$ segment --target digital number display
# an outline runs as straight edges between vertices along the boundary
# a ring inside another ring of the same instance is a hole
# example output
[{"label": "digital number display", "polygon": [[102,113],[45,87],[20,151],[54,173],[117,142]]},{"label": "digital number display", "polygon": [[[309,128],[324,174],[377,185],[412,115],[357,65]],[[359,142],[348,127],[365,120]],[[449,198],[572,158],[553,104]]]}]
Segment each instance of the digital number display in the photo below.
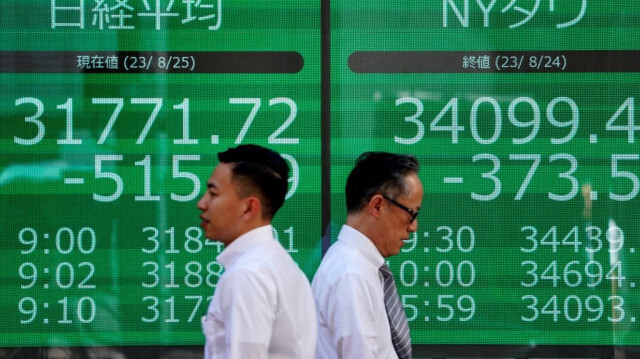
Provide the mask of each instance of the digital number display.
[{"label": "digital number display", "polygon": [[640,183],[640,125],[634,108],[639,104],[638,29],[632,18],[640,9],[633,1],[439,1],[370,2],[336,1],[331,3],[331,55],[332,223],[341,224],[345,219],[343,186],[356,158],[363,151],[378,150],[413,154],[419,158],[425,193],[417,230],[398,255],[389,259],[411,327],[412,343],[428,345],[459,345],[445,353],[459,357],[460,345],[477,346],[510,345],[534,348],[540,346],[636,346],[640,344],[638,286]]},{"label": "digital number display", "polygon": [[[640,104],[640,28],[636,25],[640,6],[632,0],[454,0],[385,2],[334,0],[223,1],[115,0],[0,1],[0,225],[3,235],[0,288],[5,294],[0,301],[7,318],[0,337],[0,347],[113,346],[202,346],[204,339],[199,324],[224,269],[215,259],[223,245],[206,240],[199,226],[196,204],[217,161],[216,154],[239,144],[254,143],[279,151],[292,167],[287,201],[274,220],[275,235],[311,280],[323,255],[345,220],[344,186],[355,160],[362,152],[378,150],[416,155],[421,163],[420,177],[425,189],[418,228],[397,256],[389,258],[410,325],[414,352],[460,356],[466,348],[509,347],[640,347],[639,259],[640,247],[640,124],[634,108]],[[521,354],[497,349],[495,356],[516,357]]]},{"label": "digital number display", "polygon": [[3,121],[0,142],[0,223],[3,235],[0,289],[4,292],[0,305],[8,316],[0,337],[1,347],[203,345],[200,318],[205,314],[223,268],[215,259],[224,246],[206,239],[200,227],[196,203],[205,190],[206,182],[217,162],[217,153],[240,144],[255,143],[282,153],[291,169],[286,203],[274,220],[275,235],[311,280],[320,260],[320,145],[320,1],[200,1],[130,0],[120,1],[48,0],[44,1],[3,1],[0,5],[0,117]]}]

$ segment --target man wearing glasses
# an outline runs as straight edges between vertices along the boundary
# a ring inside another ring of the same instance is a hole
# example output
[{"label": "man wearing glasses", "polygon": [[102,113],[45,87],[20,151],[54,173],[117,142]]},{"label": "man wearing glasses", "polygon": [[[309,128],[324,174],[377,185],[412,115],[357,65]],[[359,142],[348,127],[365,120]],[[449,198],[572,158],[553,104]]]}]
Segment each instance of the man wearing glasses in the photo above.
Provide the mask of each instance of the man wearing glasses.
[{"label": "man wearing glasses", "polygon": [[319,326],[316,358],[402,358],[411,358],[411,345],[407,320],[392,277],[384,258],[398,254],[405,242],[417,228],[417,217],[423,195],[423,187],[418,176],[419,165],[415,157],[381,152],[366,152],[359,157],[354,168],[347,179],[346,190],[347,219],[338,236],[338,240],[329,248],[312,282],[312,288],[316,302]]}]

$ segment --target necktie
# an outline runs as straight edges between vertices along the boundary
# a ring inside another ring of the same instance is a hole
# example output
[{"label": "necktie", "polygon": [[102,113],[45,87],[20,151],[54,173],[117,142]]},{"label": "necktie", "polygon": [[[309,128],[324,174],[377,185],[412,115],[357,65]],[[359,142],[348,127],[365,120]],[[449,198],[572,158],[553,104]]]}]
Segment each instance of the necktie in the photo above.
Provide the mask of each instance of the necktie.
[{"label": "necktie", "polygon": [[411,359],[411,341],[407,319],[401,302],[400,302],[395,283],[394,278],[386,262],[379,268],[383,278],[384,301],[390,325],[392,340],[393,345],[398,355],[399,359]]}]

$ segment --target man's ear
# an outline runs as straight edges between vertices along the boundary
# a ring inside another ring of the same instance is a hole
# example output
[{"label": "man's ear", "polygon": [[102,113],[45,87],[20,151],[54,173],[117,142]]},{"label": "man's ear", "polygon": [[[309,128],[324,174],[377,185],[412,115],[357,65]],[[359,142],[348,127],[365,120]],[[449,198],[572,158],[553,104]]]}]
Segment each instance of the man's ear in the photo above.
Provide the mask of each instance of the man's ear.
[{"label": "man's ear", "polygon": [[377,218],[381,215],[382,203],[384,199],[381,195],[377,194],[372,197],[368,203],[367,208],[367,209],[370,215],[371,215],[375,218]]},{"label": "man's ear", "polygon": [[253,218],[257,216],[261,216],[262,209],[260,200],[256,197],[252,196],[244,199],[245,205],[245,206],[243,214],[249,218]]}]

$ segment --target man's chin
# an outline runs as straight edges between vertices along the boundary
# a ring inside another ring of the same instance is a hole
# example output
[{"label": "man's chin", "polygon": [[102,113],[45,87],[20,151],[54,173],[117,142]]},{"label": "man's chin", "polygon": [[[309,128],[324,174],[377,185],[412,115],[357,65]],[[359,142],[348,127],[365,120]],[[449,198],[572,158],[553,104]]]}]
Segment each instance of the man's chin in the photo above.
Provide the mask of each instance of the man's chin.
[{"label": "man's chin", "polygon": [[390,256],[394,256],[400,253],[401,251],[401,247],[399,247],[399,248],[391,250],[388,256],[388,257]]},{"label": "man's chin", "polygon": [[209,241],[218,241],[217,237],[216,237],[215,233],[211,233],[209,230],[208,232],[206,227],[207,226],[203,227],[204,237]]}]

